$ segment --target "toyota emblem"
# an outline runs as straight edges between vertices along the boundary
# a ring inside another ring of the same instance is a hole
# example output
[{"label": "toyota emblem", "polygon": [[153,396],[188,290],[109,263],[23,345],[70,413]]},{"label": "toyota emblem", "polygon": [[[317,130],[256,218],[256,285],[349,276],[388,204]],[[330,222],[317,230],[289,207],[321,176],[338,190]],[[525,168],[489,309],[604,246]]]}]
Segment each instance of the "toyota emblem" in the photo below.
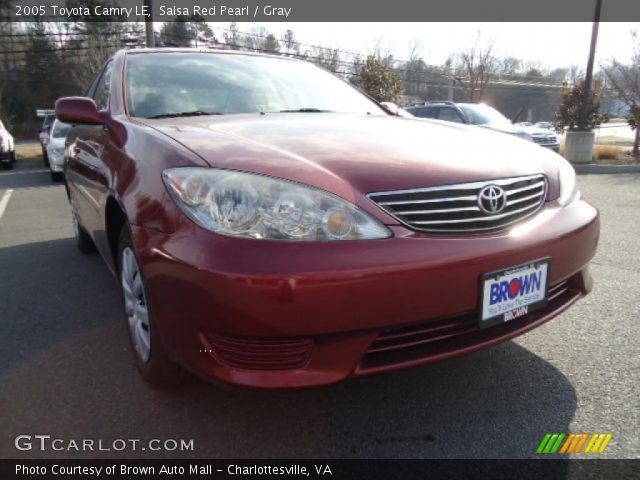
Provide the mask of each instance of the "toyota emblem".
[{"label": "toyota emblem", "polygon": [[506,205],[506,193],[502,187],[495,185],[487,185],[480,190],[477,201],[479,208],[484,212],[488,214],[496,214],[502,211]]}]

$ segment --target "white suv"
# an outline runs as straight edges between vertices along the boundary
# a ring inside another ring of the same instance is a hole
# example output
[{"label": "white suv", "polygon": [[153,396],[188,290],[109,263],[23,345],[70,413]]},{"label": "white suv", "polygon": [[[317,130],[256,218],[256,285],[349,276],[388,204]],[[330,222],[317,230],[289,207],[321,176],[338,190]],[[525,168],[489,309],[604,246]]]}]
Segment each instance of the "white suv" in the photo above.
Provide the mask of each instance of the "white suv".
[{"label": "white suv", "polygon": [[4,169],[12,169],[15,162],[15,154],[14,141],[12,136],[6,129],[0,120],[0,163]]}]

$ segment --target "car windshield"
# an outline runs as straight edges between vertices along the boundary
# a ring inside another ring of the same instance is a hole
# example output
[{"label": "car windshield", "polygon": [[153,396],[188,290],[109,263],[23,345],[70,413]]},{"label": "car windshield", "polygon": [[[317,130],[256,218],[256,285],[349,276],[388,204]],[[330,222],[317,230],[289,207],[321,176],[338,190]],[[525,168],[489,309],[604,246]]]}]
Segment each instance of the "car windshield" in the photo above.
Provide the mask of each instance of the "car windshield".
[{"label": "car windshield", "polygon": [[53,138],[65,138],[67,134],[71,127],[71,125],[66,123],[60,122],[56,122],[53,129],[52,134]]},{"label": "car windshield", "polygon": [[160,53],[133,54],[128,57],[126,70],[126,104],[130,116],[148,118],[182,114],[189,115],[288,112],[316,113],[324,111],[384,115],[384,111],[358,91],[331,74],[307,62],[269,57],[240,54],[220,54],[200,52]]},{"label": "car windshield", "polygon": [[460,104],[459,106],[463,111],[465,113],[471,124],[479,125],[492,124],[511,124],[511,121],[495,109],[484,104]]}]

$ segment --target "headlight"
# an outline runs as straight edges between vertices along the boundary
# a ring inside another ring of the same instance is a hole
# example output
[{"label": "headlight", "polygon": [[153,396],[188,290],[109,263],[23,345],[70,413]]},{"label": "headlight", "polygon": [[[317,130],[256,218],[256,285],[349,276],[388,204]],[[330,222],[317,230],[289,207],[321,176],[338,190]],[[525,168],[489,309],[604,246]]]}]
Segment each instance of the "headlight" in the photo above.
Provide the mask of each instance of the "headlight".
[{"label": "headlight", "polygon": [[578,197],[579,193],[577,186],[576,176],[575,171],[571,164],[564,159],[560,159],[559,172],[560,195],[558,200],[561,205],[567,205],[573,201]]},{"label": "headlight", "polygon": [[64,147],[60,147],[62,148],[50,148],[48,153],[50,158],[54,163],[59,164],[63,163],[64,161]]},{"label": "headlight", "polygon": [[319,241],[335,240],[381,239],[391,237],[391,232],[379,222],[353,205],[328,193],[312,187],[261,175],[206,168],[174,168],[163,171],[163,179],[172,196],[182,211],[199,226],[219,234],[258,239]]}]

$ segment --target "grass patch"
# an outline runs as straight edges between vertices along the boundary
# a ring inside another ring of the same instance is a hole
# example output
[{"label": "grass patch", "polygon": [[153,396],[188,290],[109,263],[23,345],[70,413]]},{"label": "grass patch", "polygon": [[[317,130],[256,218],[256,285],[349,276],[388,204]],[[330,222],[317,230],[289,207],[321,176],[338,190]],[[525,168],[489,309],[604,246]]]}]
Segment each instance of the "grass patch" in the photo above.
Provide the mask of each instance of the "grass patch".
[{"label": "grass patch", "polygon": [[16,150],[16,156],[18,161],[33,160],[42,160],[42,150],[40,144],[28,144],[26,145],[16,144],[15,148]]},{"label": "grass patch", "polygon": [[624,154],[626,149],[617,145],[609,144],[596,144],[594,154],[596,160],[616,160]]},{"label": "grass patch", "polygon": [[[634,158],[631,154],[631,148],[622,145],[610,143],[599,143],[594,146],[594,156],[593,160],[595,163],[606,164],[634,164],[639,163],[640,159]],[[560,155],[565,156],[565,146],[563,141],[560,147]]]}]

